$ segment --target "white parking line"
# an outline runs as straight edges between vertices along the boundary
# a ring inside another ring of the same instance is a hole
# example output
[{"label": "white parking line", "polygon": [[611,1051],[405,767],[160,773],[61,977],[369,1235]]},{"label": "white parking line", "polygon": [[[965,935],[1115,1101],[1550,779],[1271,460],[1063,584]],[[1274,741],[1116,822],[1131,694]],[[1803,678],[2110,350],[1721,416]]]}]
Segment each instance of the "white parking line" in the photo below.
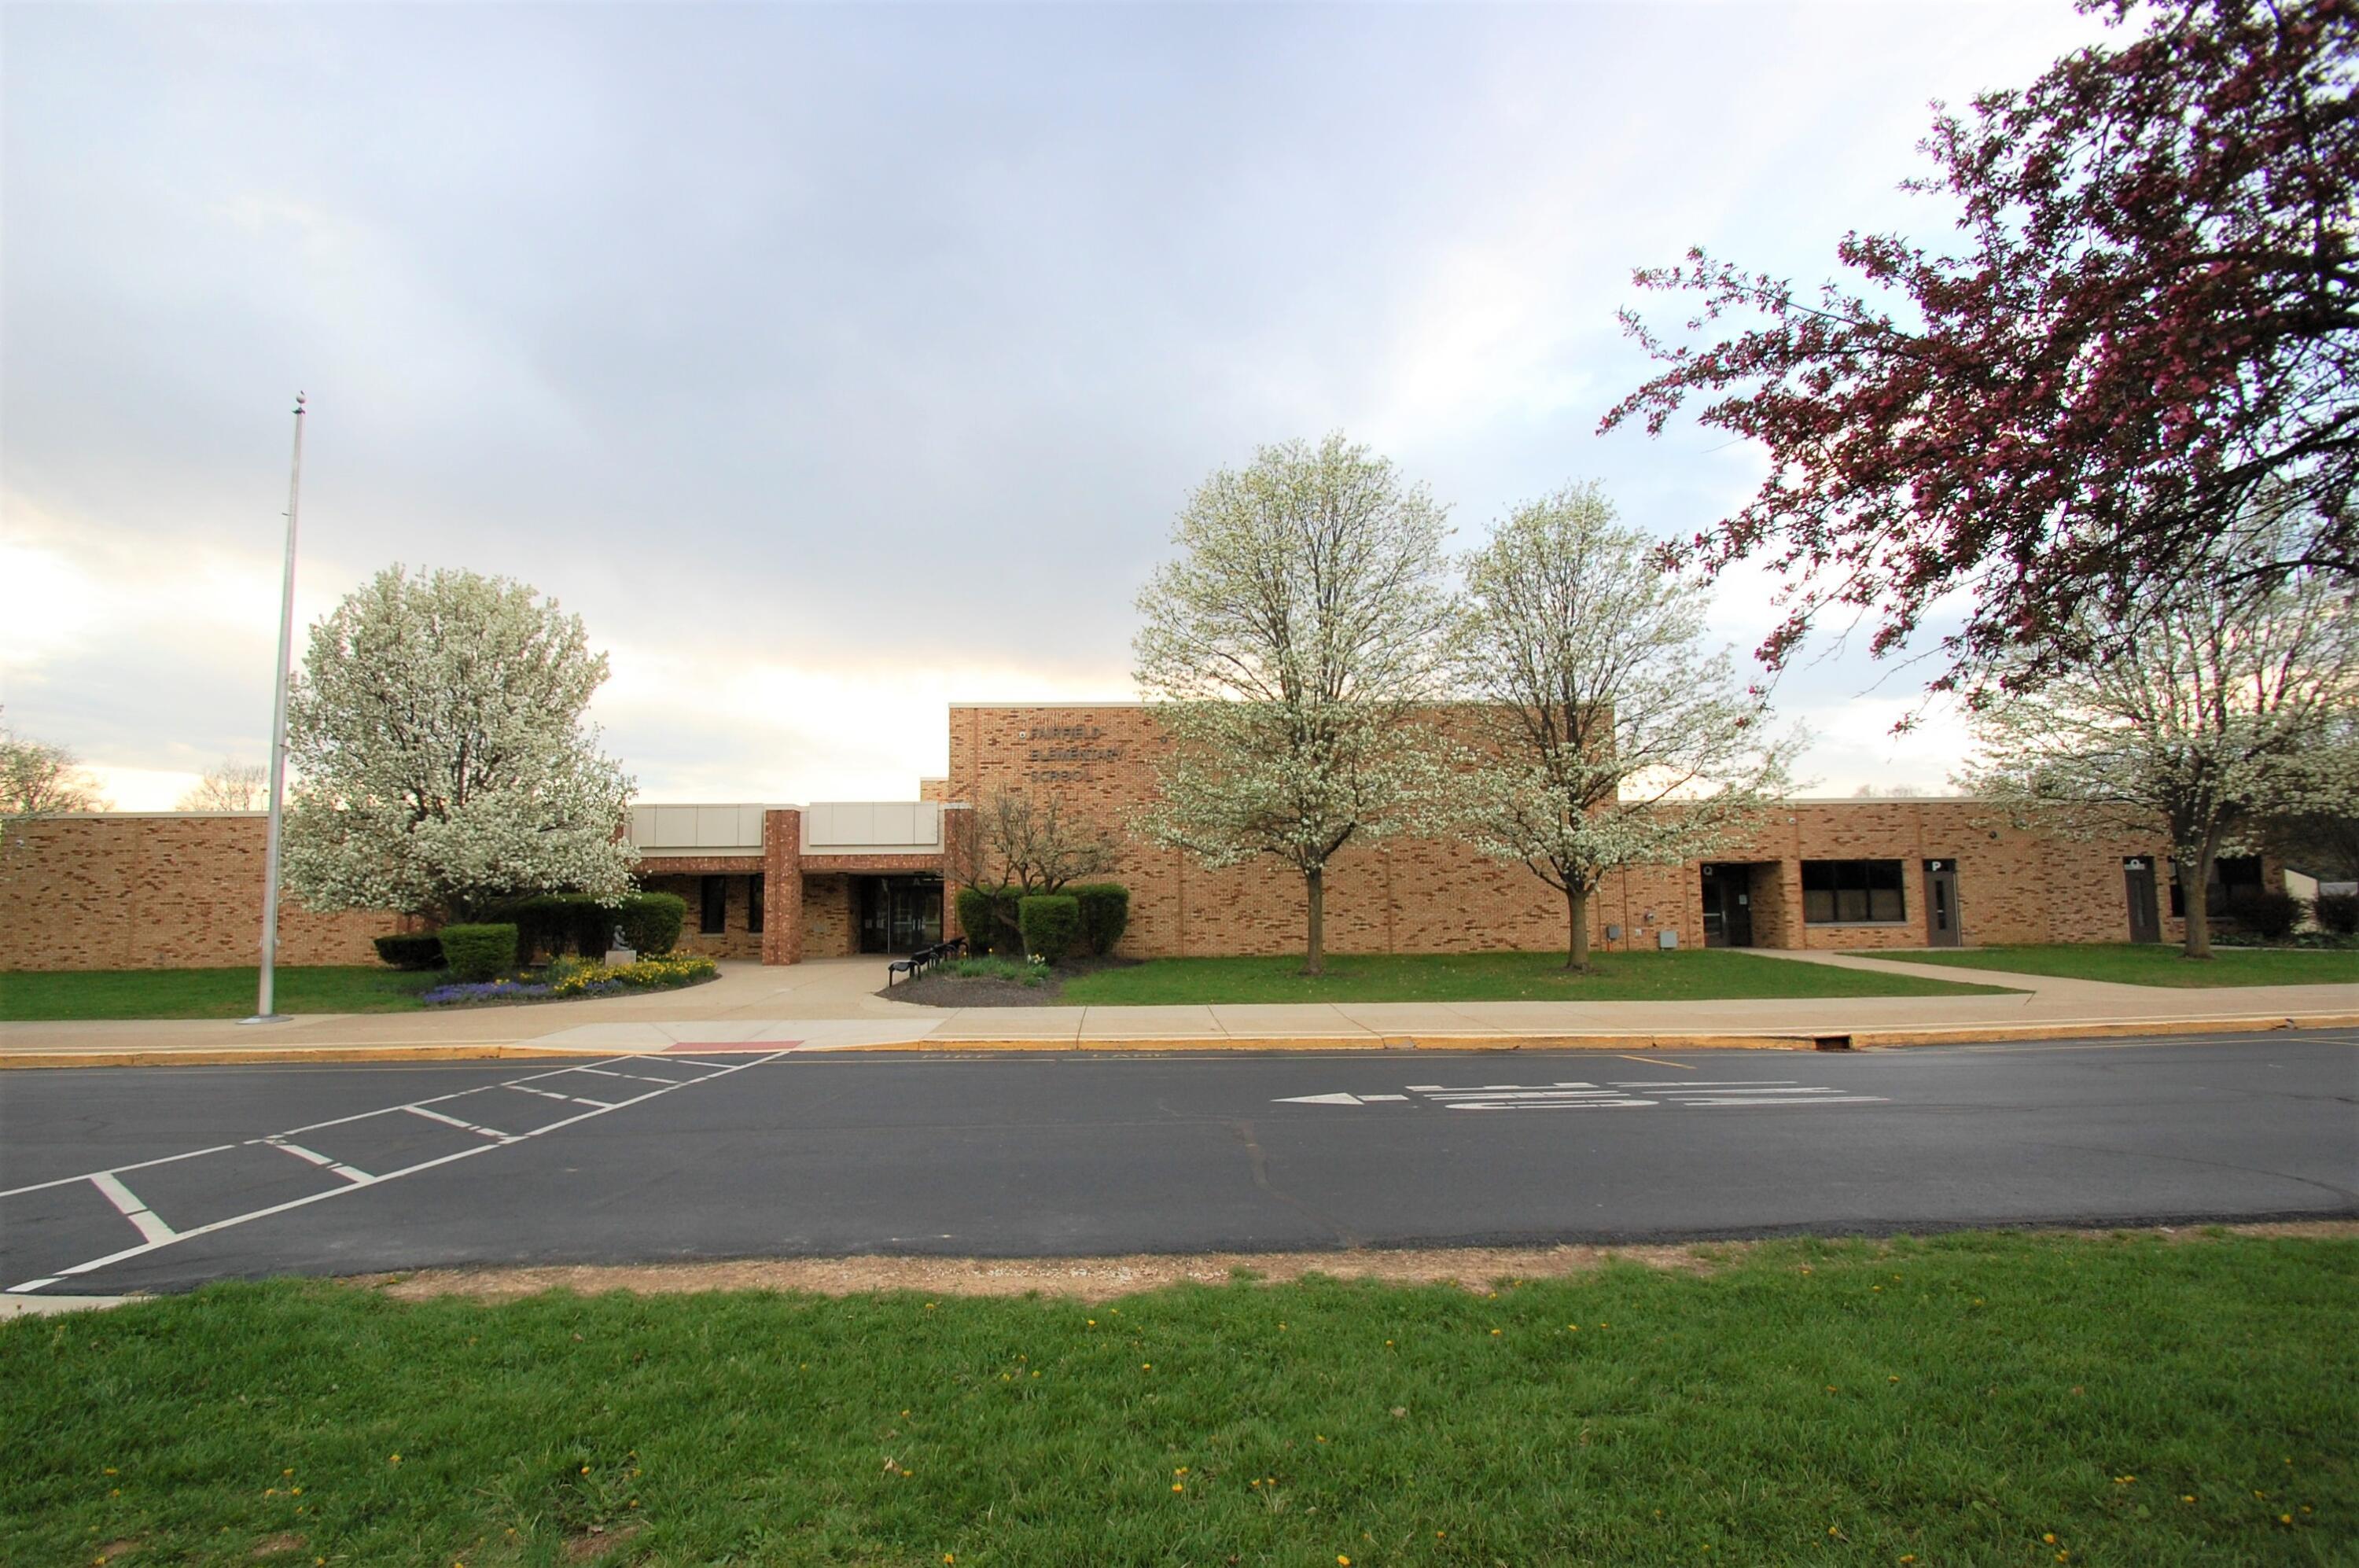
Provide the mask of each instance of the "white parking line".
[{"label": "white parking line", "polygon": [[230,1150],[236,1145],[224,1144],[147,1160],[109,1168],[105,1171],[89,1172],[29,1184],[0,1192],[0,1199],[29,1192],[95,1180],[99,1175],[135,1171]]},{"label": "white parking line", "polygon": [[410,1105],[399,1108],[412,1114],[447,1125],[456,1128],[493,1138],[506,1138],[512,1136],[499,1130],[459,1119],[431,1109],[422,1105]]},{"label": "white parking line", "polygon": [[[60,1271],[57,1275],[13,1287],[17,1292],[38,1289],[145,1255],[188,1239],[206,1236],[363,1190],[358,1184],[331,1189],[174,1233],[148,1212],[108,1172],[91,1177],[148,1238],[143,1245],[122,1249]],[[481,1144],[376,1176],[365,1184],[370,1187],[484,1154],[691,1086],[779,1060],[789,1052],[783,1051],[714,1070],[702,1076],[649,1091],[621,1103],[586,1111],[499,1142]],[[376,1115],[410,1107],[395,1106]]]},{"label": "white parking line", "polygon": [[264,1139],[265,1144],[317,1166],[324,1168],[347,1180],[360,1184],[374,1181],[376,1178],[305,1147],[288,1142],[277,1138]]},{"label": "white parking line", "polygon": [[499,1085],[518,1092],[561,1102],[580,1104],[603,1108],[614,1108],[612,1103],[530,1087],[519,1083],[511,1083]]},{"label": "white parking line", "polygon": [[[432,1116],[422,1107],[447,1103],[498,1088],[517,1086],[582,1069],[570,1066],[528,1074],[499,1083],[484,1083],[441,1095],[302,1125],[278,1133],[106,1168],[103,1171],[84,1172],[0,1191],[0,1199],[92,1181],[100,1174],[118,1174],[221,1153],[262,1143],[268,1138],[285,1138],[344,1126],[407,1110]],[[459,1121],[453,1124],[501,1138],[512,1136]],[[648,1078],[647,1082],[676,1085],[695,1080]],[[603,1059],[603,1064],[638,1061],[634,1055]],[[371,1066],[366,1071],[384,1071],[381,1066]],[[604,1102],[579,1101],[583,1104],[601,1105]],[[414,1070],[406,1064],[400,1071]]]},{"label": "white parking line", "polygon": [[90,1178],[92,1183],[130,1222],[149,1245],[162,1245],[176,1238],[176,1233],[110,1172],[103,1172]]}]

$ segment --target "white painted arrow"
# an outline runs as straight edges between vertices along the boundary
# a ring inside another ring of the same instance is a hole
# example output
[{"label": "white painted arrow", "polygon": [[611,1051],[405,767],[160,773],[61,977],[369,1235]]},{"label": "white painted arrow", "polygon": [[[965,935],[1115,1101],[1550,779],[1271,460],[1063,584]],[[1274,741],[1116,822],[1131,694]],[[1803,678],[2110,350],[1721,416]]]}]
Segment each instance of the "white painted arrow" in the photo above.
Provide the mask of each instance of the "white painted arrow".
[{"label": "white painted arrow", "polygon": [[1322,1105],[1356,1105],[1364,1103],[1356,1096],[1348,1093],[1332,1093],[1283,1098],[1274,1103],[1295,1103]]}]

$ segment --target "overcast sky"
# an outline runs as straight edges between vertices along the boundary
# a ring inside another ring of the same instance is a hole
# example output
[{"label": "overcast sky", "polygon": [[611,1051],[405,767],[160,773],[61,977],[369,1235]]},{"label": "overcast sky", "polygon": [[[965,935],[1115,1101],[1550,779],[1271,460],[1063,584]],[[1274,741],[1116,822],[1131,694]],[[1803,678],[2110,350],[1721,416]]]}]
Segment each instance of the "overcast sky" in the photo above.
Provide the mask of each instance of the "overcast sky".
[{"label": "overcast sky", "polygon": [[[515,575],[582,614],[614,670],[594,714],[650,800],[902,798],[945,764],[946,701],[1128,698],[1132,603],[1192,485],[1266,441],[1343,429],[1431,485],[1470,546],[1514,500],[1596,476],[1640,527],[1684,535],[1724,514],[1758,479],[1755,454],[1708,431],[1593,435],[1599,414],[1646,373],[1614,321],[1635,266],[1674,261],[1688,245],[1815,279],[1847,227],[1942,232],[1942,209],[1900,193],[1932,100],[2021,82],[2095,28],[2062,1],[1516,7],[38,6],[0,8],[0,698],[11,728],[74,746],[126,809],[161,809],[215,758],[266,754],[292,393],[310,393],[299,610],[306,622],[388,561]],[[1921,678],[1830,643],[1778,685],[1780,707],[1819,736],[1805,767],[1821,792],[1946,779],[1962,750],[1953,724],[1889,738]],[[1721,634],[1747,651],[1774,617],[1750,573],[1720,587]]]}]

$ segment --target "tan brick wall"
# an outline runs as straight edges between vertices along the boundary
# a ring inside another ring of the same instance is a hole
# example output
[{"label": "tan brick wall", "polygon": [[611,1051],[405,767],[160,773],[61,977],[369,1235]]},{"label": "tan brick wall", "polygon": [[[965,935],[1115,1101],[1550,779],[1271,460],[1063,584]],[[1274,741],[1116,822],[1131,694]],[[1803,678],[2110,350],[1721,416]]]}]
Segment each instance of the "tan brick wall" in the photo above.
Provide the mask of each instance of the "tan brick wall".
[{"label": "tan brick wall", "polygon": [[[1746,841],[1712,856],[1719,863],[1749,863],[1756,945],[1821,949],[1923,947],[1923,860],[1956,860],[1962,930],[1967,942],[2123,941],[2129,935],[2121,857],[2163,853],[2160,835],[2088,844],[2015,831],[1982,802],[1951,800],[1788,801],[1771,812]],[[1458,844],[1391,838],[1346,847],[1329,867],[1326,905],[1328,943],[1334,952],[1444,952],[1555,948],[1566,941],[1563,897],[1521,866],[1492,861]],[[969,802],[999,785],[1058,790],[1079,812],[1116,827],[1151,798],[1153,760],[1168,744],[1149,707],[961,706],[949,712],[950,800]],[[1134,955],[1295,953],[1303,942],[1304,899],[1299,877],[1271,861],[1214,873],[1174,852],[1132,841],[1116,877],[1132,887],[1132,916],[1122,951]],[[1591,903],[1592,942],[1601,947],[1653,948],[1667,929],[1686,947],[1702,942],[1701,868],[1640,867],[1609,879]],[[1854,858],[1902,859],[1907,918],[1897,924],[1810,926],[1802,922],[1801,861]],[[2164,941],[2179,941],[2180,922],[2165,917]]]},{"label": "tan brick wall", "polygon": [[[239,966],[258,964],[267,822],[263,813],[109,813],[43,819],[16,824],[0,854],[0,971]],[[375,963],[372,937],[403,928],[392,913],[317,914],[282,898],[277,959],[286,964]]]},{"label": "tan brick wall", "polygon": [[803,878],[804,956],[808,958],[847,957],[857,953],[857,917],[853,903],[854,878],[845,874],[806,875]]},{"label": "tan brick wall", "polygon": [[[762,956],[763,934],[751,930],[750,876],[761,864],[755,857],[713,857],[711,861],[692,860],[688,865],[711,865],[712,870],[686,874],[680,870],[681,862],[676,858],[643,864],[663,866],[663,872],[641,875],[640,885],[645,891],[676,893],[688,905],[678,949],[716,958],[759,960]],[[716,935],[701,932],[702,884],[707,874],[722,876],[725,892],[725,931]]]}]

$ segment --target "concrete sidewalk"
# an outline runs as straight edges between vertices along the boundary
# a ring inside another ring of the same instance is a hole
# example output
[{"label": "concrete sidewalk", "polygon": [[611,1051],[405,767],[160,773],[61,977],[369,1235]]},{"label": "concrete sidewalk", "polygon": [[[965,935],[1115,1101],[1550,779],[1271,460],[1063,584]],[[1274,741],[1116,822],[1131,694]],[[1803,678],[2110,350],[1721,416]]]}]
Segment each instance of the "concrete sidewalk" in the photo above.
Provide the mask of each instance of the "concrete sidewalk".
[{"label": "concrete sidewalk", "polygon": [[2359,984],[2172,989],[1764,949],[1782,960],[2014,988],[1994,995],[1586,1003],[1513,1002],[928,1008],[879,998],[884,964],[874,959],[817,961],[786,968],[726,963],[717,981],[682,992],[451,1012],[314,1016],[264,1027],[208,1020],[0,1024],[0,1067],[371,1060],[462,1060],[571,1052],[886,1049],[1010,1050],[1169,1049],[1568,1048],[1808,1047],[1824,1039],[1867,1046],[1973,1040],[2359,1025]]}]

